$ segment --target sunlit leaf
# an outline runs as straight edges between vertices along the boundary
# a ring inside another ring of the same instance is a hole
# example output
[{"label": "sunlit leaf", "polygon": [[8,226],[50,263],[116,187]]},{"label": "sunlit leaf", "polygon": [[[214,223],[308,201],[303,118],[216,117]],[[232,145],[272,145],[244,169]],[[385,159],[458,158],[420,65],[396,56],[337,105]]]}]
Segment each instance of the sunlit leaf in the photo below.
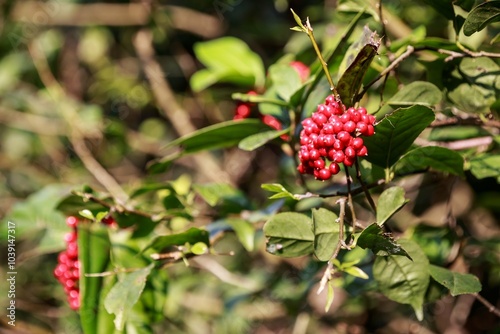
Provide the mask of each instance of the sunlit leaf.
[{"label": "sunlit leaf", "polygon": [[500,155],[484,154],[479,156],[475,157],[470,160],[470,169],[472,173],[476,178],[481,179],[489,177],[494,177],[500,184]]},{"label": "sunlit leaf", "polygon": [[192,245],[198,242],[202,242],[206,244],[206,245],[210,245],[209,238],[209,234],[206,230],[192,227],[188,230],[181,233],[162,236],[156,237],[143,251],[151,248],[159,252],[172,246],[182,246],[187,243],[192,244]]},{"label": "sunlit leaf", "polygon": [[272,140],[277,138],[284,134],[286,134],[289,132],[289,128],[284,130],[278,131],[271,130],[273,131],[268,131],[252,135],[245,138],[239,142],[238,147],[239,148],[246,151],[252,151],[266,144]]}]

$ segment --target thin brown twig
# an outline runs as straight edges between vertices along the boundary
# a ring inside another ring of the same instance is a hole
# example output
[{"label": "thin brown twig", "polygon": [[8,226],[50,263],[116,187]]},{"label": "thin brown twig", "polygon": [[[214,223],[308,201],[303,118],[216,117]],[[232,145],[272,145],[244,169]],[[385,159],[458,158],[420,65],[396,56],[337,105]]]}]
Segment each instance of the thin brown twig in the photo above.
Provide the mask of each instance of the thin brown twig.
[{"label": "thin brown twig", "polygon": [[415,50],[414,46],[408,45],[406,51],[397,58],[384,70],[374,79],[369,83],[365,86],[364,86],[362,91],[356,96],[356,100],[360,100],[361,98],[367,91],[370,87],[383,77],[388,74],[397,67],[400,63],[411,55]]},{"label": "thin brown twig", "polygon": [[78,113],[73,109],[72,104],[64,90],[53,75],[48,64],[46,57],[38,46],[31,44],[28,47],[36,69],[42,81],[56,102],[60,100],[65,101],[64,108],[59,109],[61,115],[65,120],[69,128],[69,132],[68,137],[77,155],[83,163],[87,170],[105,187],[118,203],[124,205],[128,199],[128,195],[124,191],[118,183],[94,157],[88,148],[85,143],[85,136],[78,126]]},{"label": "thin brown twig", "polygon": [[476,297],[476,299],[488,308],[488,311],[494,314],[498,317],[500,317],[500,309],[497,308],[487,300],[479,294],[477,293],[472,294]]},{"label": "thin brown twig", "polygon": [[355,162],[356,172],[356,176],[367,199],[370,205],[374,212],[375,214],[376,212],[376,206],[373,199],[370,194],[368,189],[362,178],[358,159],[356,159]]},{"label": "thin brown twig", "polygon": [[500,128],[500,121],[496,120],[482,120],[481,118],[477,117],[460,118],[458,117],[445,118],[447,119],[437,120],[433,121],[430,125],[430,127],[442,127],[458,125],[472,125],[490,127]]},{"label": "thin brown twig", "polygon": [[[155,52],[152,44],[153,40],[151,31],[148,29],[142,29],[134,36],[133,43],[136,51],[143,65],[146,76],[151,86],[154,95],[159,107],[163,112],[163,116],[168,119],[179,135],[186,135],[197,130],[190,120],[189,113],[180,106],[169,84],[165,78],[161,67],[155,58]],[[214,158],[207,152],[202,152],[192,156],[192,157],[200,167],[199,170],[208,179],[218,182],[231,182],[229,175],[223,171]]]}]

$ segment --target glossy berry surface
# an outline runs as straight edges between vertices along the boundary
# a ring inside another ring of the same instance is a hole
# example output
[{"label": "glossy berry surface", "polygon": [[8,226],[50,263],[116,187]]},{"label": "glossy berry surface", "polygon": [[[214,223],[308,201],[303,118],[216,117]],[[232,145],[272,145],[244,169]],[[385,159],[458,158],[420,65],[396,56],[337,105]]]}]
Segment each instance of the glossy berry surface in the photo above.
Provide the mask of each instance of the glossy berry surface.
[{"label": "glossy berry surface", "polygon": [[316,179],[324,181],[329,179],[340,172],[340,162],[348,167],[353,166],[357,158],[368,155],[368,151],[361,136],[372,136],[375,132],[375,117],[367,113],[366,109],[362,107],[356,108],[352,107],[346,108],[340,100],[331,95],[325,99],[325,104],[320,104],[312,115],[301,122],[303,129],[300,133],[299,165],[297,169],[300,173],[314,175]]}]

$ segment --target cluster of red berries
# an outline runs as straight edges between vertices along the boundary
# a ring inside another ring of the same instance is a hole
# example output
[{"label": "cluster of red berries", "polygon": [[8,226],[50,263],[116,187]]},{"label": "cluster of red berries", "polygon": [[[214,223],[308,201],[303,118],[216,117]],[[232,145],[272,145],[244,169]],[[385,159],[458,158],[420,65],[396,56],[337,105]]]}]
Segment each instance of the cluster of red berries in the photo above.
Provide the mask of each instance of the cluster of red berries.
[{"label": "cluster of red berries", "polygon": [[[251,110],[255,103],[247,102],[238,102],[233,120],[245,119],[251,117]],[[308,66],[303,63],[299,61],[292,61],[289,65],[298,73],[300,78],[302,82],[305,82],[308,78],[310,74],[310,70]],[[263,123],[274,129],[279,131],[283,129],[282,124],[278,119],[273,116],[269,115],[260,115],[259,117]],[[285,134],[280,137],[287,142],[290,139],[288,135]],[[247,92],[248,95],[257,95],[256,91],[250,90],[252,91]]]},{"label": "cluster of red berries", "polygon": [[80,292],[78,284],[78,281],[80,277],[80,263],[78,259],[77,228],[78,218],[71,216],[66,218],[66,224],[73,230],[65,235],[66,246],[66,250],[62,251],[58,256],[58,263],[53,273],[56,279],[63,285],[65,293],[66,293],[70,307],[74,310],[78,310],[80,306]]},{"label": "cluster of red berries", "polygon": [[368,152],[361,136],[370,136],[374,134],[374,124],[376,120],[374,116],[367,113],[366,108],[347,108],[333,95],[326,97],[325,104],[320,104],[312,115],[302,121],[303,129],[300,134],[300,146],[299,157],[300,163],[297,169],[302,174],[310,174],[321,180],[328,180],[333,175],[340,172],[340,162],[349,167],[353,165],[357,156],[366,156]]}]

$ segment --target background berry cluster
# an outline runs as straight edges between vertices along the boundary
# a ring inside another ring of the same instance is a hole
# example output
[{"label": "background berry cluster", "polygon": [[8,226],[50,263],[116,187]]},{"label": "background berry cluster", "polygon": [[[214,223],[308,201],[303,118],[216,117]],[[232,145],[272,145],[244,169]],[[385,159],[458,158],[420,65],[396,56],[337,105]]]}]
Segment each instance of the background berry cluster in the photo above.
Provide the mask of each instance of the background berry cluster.
[{"label": "background berry cluster", "polygon": [[77,229],[78,219],[73,216],[69,216],[66,220],[67,225],[73,230],[65,235],[66,246],[66,250],[62,251],[58,256],[58,263],[54,271],[54,275],[56,278],[62,285],[67,296],[70,307],[74,310],[80,309],[80,292],[78,283],[80,276],[80,263],[78,259]]},{"label": "background berry cluster", "polygon": [[332,94],[325,99],[325,104],[320,104],[312,115],[302,121],[303,129],[300,134],[300,146],[299,157],[300,163],[297,168],[300,173],[313,175],[320,180],[327,180],[340,171],[340,162],[348,167],[352,166],[357,156],[366,156],[368,152],[361,136],[370,136],[374,134],[374,124],[376,120],[374,116],[367,114],[367,110],[363,107],[346,109],[342,102]]},{"label": "background berry cluster", "polygon": [[[245,119],[251,117],[252,107],[256,104],[249,102],[238,102],[233,119],[234,120]],[[308,79],[310,74],[310,70],[308,66],[303,63],[299,61],[293,61],[288,64],[297,71],[302,82],[304,82]],[[279,131],[283,129],[282,124],[276,117],[269,115],[263,115],[259,114],[259,117],[263,123],[274,129]],[[291,138],[286,134],[281,136],[283,140],[287,141]],[[248,95],[258,95],[253,89],[247,92]]]}]

